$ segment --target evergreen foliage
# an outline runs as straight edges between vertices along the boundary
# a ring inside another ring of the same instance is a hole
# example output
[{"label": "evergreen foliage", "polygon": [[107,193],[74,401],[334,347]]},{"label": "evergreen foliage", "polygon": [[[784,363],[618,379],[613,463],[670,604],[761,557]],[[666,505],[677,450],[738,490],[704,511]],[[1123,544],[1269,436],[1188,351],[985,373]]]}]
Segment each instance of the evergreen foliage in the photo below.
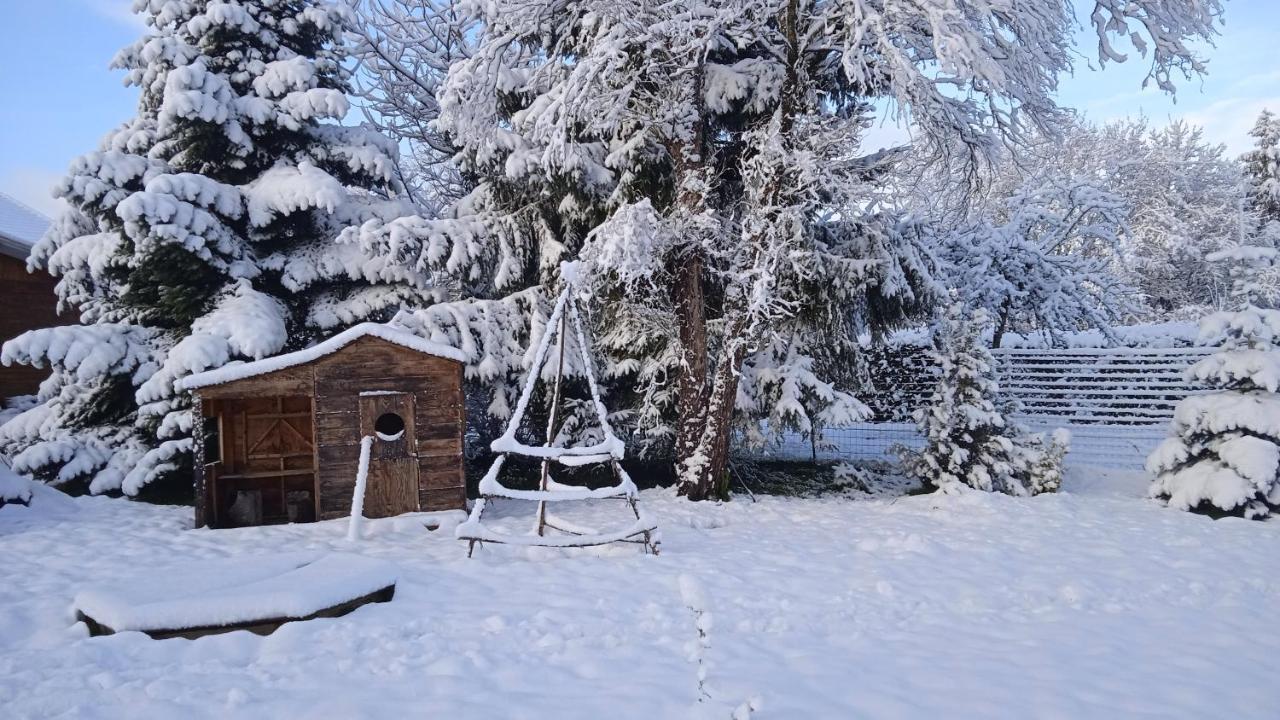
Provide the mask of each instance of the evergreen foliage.
[{"label": "evergreen foliage", "polygon": [[[1001,1],[978,10],[963,2],[864,3],[742,1],[722,4],[498,0],[479,5],[476,46],[450,67],[437,95],[433,128],[449,139],[468,193],[435,220],[407,219],[361,227],[361,245],[416,268],[449,273],[490,313],[464,308],[423,321],[445,335],[482,336],[499,323],[534,345],[552,272],[561,260],[582,256],[594,289],[597,348],[612,390],[629,396],[611,403],[629,412],[635,438],[673,449],[684,495],[712,497],[723,484],[730,428],[809,429],[862,413],[850,381],[860,336],[877,334],[931,305],[933,263],[921,224],[891,209],[888,177],[904,150],[859,151],[865,130],[887,106],[910,114],[921,147],[969,163],[1037,130],[1056,137],[1068,117],[1051,99],[1057,75],[1071,68],[1072,7],[1056,0]],[[1205,67],[1187,45],[1189,37],[1211,38],[1221,10],[1219,3],[1105,2],[1094,9],[1101,61],[1123,61],[1114,39],[1132,40],[1152,61],[1148,80],[1172,92],[1172,73],[1201,73]],[[510,382],[505,369],[523,361],[479,346],[467,372]],[[495,387],[492,408],[509,407],[510,391]]]},{"label": "evergreen foliage", "polygon": [[0,429],[0,448],[13,457],[14,469],[57,482],[86,481],[90,490],[135,492],[161,477],[189,478],[193,423],[186,395],[173,390],[176,379],[239,359],[254,359],[298,348],[341,327],[389,314],[432,293],[429,276],[334,241],[345,227],[413,211],[398,199],[395,144],[366,130],[332,124],[348,113],[346,56],[342,37],[352,18],[346,6],[323,0],[148,0],[135,4],[149,27],[146,35],[119,53],[113,63],[141,93],[137,116],[105,137],[98,149],[75,160],[57,192],[71,207],[34,249],[29,263],[56,275],[62,309],[78,312],[80,325],[32,331],[4,345],[3,361],[51,366],[54,375],[40,389],[40,404]]},{"label": "evergreen foliage", "polygon": [[1253,208],[1265,221],[1280,222],[1280,118],[1268,110],[1263,110],[1250,134],[1255,140],[1255,148],[1242,156],[1249,185],[1250,202]]},{"label": "evergreen foliage", "polygon": [[1280,253],[1274,248],[1243,246],[1215,253],[1210,260],[1231,263],[1236,310],[1210,313],[1201,323],[1202,340],[1218,339],[1218,351],[1189,368],[1188,378],[1205,384],[1211,392],[1186,397],[1176,409],[1169,436],[1148,458],[1147,467],[1155,476],[1150,492],[1155,497],[1165,499],[1172,508],[1263,518],[1280,507],[1280,310],[1275,309],[1277,287],[1266,282],[1264,271],[1280,264]]},{"label": "evergreen foliage", "polygon": [[1009,418],[1009,408],[1001,406],[993,357],[984,342],[991,321],[985,309],[972,309],[962,303],[951,304],[935,329],[933,359],[939,371],[937,383],[926,407],[915,412],[915,420],[926,442],[920,451],[903,451],[908,472],[941,490],[952,493],[961,486],[1016,495],[1030,495],[1056,491],[1061,483],[1062,462],[1067,448],[1067,436],[1056,433],[1047,443],[1042,435],[1027,433]]}]

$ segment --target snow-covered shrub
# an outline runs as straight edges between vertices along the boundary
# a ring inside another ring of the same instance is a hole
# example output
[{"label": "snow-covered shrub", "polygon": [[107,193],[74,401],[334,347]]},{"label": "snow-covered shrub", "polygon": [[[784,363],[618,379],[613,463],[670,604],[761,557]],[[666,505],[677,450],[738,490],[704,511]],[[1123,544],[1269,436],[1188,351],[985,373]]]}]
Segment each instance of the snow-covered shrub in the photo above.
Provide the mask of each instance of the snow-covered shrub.
[{"label": "snow-covered shrub", "polygon": [[193,424],[187,397],[174,384],[186,375],[307,345],[318,337],[367,319],[379,319],[435,295],[429,275],[336,239],[348,227],[410,214],[396,173],[395,143],[364,129],[336,125],[347,113],[350,74],[343,34],[353,18],[347,5],[329,0],[154,0],[133,3],[149,30],[112,63],[141,94],[137,116],[105,137],[98,149],[75,160],[56,191],[71,208],[34,248],[28,264],[57,276],[60,306],[77,312],[81,324],[31,331],[5,344],[0,361],[50,367],[53,375],[41,386],[37,405],[0,429],[0,450],[12,456],[15,470],[53,482],[85,482],[92,492],[121,490],[131,496],[159,478],[189,478]]},{"label": "snow-covered shrub", "polygon": [[984,337],[991,323],[985,309],[973,309],[961,303],[951,304],[935,329],[933,358],[938,368],[938,380],[926,406],[915,412],[915,419],[926,443],[920,451],[901,450],[908,472],[946,492],[962,486],[1025,496],[1057,490],[1061,479],[1061,464],[1067,448],[1066,434],[1057,434],[1047,443],[1042,435],[1028,433],[1007,417],[1007,409],[1000,405],[993,358],[986,346]]},{"label": "snow-covered shrub", "polygon": [[1033,495],[1049,492],[1055,492],[1061,488],[1065,458],[1069,449],[1070,433],[1066,430],[1060,428],[1051,433],[1046,441],[1041,434],[1030,435],[1027,440],[1028,444],[1039,452],[1031,465],[1029,474],[1028,491]]},{"label": "snow-covered shrub", "polygon": [[1280,310],[1274,309],[1275,299],[1259,281],[1263,270],[1280,263],[1280,252],[1273,248],[1243,246],[1213,254],[1211,260],[1237,263],[1233,270],[1233,291],[1239,304],[1235,312],[1216,312],[1204,318],[1201,324],[1202,339],[1220,338],[1218,352],[1197,362],[1188,371],[1188,379],[1205,384],[1212,392],[1188,397],[1176,407],[1170,435],[1148,458],[1147,469],[1156,476],[1150,490],[1151,496],[1167,500],[1170,508],[1238,514],[1250,518],[1263,518],[1280,507]]}]

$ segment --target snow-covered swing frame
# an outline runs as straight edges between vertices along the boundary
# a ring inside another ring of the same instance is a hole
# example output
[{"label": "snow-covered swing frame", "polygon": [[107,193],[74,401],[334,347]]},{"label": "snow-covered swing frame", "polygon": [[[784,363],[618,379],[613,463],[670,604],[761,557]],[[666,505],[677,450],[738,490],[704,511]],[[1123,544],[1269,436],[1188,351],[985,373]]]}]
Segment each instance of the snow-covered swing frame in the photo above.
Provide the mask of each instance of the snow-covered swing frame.
[{"label": "snow-covered swing frame", "polygon": [[[658,554],[657,525],[640,510],[637,500],[637,487],[621,465],[626,445],[612,431],[593,371],[575,295],[578,263],[561,263],[561,277],[564,287],[557,300],[538,347],[515,410],[502,436],[491,442],[491,449],[499,454],[479,483],[479,495],[466,521],[457,526],[454,536],[468,542],[468,558],[473,555],[477,542],[542,547],[587,547],[623,542],[641,544],[647,554]],[[580,357],[603,439],[595,445],[580,447],[552,447],[560,405],[568,324],[573,323]],[[634,522],[626,527],[607,532],[597,532],[574,526],[548,514],[546,503],[594,499],[623,499],[632,511]],[[523,445],[516,437],[554,336],[558,343],[558,362],[544,446]],[[538,502],[534,526],[529,535],[511,535],[494,532],[483,524],[483,515],[490,500],[498,498]],[[609,463],[617,481],[615,485],[594,489],[561,484],[552,477],[550,468],[553,461],[567,467],[580,467],[601,463]],[[541,459],[539,487],[535,490],[515,490],[502,485],[498,476],[509,454]],[[557,531],[560,535],[547,535],[546,530]]]}]

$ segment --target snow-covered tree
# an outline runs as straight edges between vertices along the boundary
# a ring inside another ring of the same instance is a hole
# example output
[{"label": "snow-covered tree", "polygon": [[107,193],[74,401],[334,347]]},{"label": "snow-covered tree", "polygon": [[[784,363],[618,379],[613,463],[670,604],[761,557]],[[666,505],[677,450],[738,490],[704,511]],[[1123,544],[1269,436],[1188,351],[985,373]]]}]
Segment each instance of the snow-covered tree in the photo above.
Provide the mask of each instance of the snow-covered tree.
[{"label": "snow-covered tree", "polygon": [[936,386],[926,405],[913,414],[925,442],[923,449],[903,451],[906,468],[911,474],[946,492],[964,485],[975,489],[1024,495],[1055,491],[1060,486],[1062,461],[1066,451],[1066,436],[1056,435],[1046,443],[1042,435],[1028,433],[1007,417],[1009,408],[1002,407],[993,359],[987,347],[985,335],[992,323],[986,310],[957,302],[950,305],[935,329],[932,355],[938,374]]},{"label": "snow-covered tree", "polygon": [[1280,222],[1280,118],[1267,110],[1263,110],[1250,134],[1255,140],[1255,147],[1240,158],[1245,163],[1245,171],[1248,179],[1251,207],[1267,222]]},{"label": "snow-covered tree", "polygon": [[1090,253],[1091,260],[1108,254],[1113,260],[1104,267],[1115,279],[1136,290],[1134,308],[1147,319],[1166,319],[1173,313],[1201,315],[1204,307],[1224,303],[1231,287],[1220,269],[1205,261],[1205,254],[1238,243],[1243,219],[1245,236],[1256,235],[1252,213],[1240,217],[1243,184],[1240,165],[1225,154],[1225,147],[1205,140],[1202,130],[1179,120],[1158,130],[1141,117],[1097,125],[1074,123],[1059,137],[1035,135],[1020,147],[1000,152],[979,177],[977,189],[955,181],[959,168],[920,158],[905,167],[898,180],[905,207],[946,227],[964,228],[979,224],[1002,225],[1016,208],[1009,200],[1038,188],[1087,183],[1122,205],[1124,211],[1110,218],[1120,222],[1115,244],[1096,244],[1107,253]]},{"label": "snow-covered tree", "polygon": [[1208,386],[1210,392],[1187,397],[1176,408],[1170,435],[1148,458],[1147,467],[1155,476],[1150,495],[1167,500],[1169,506],[1179,509],[1238,514],[1259,519],[1280,508],[1280,311],[1276,308],[1276,288],[1262,282],[1263,270],[1280,265],[1280,251],[1270,247],[1242,246],[1214,253],[1210,260],[1232,263],[1233,293],[1239,305],[1235,311],[1211,313],[1201,323],[1202,339],[1219,339],[1218,352],[1197,362],[1188,370],[1188,378]]},{"label": "snow-covered tree", "polygon": [[394,143],[372,132],[333,124],[349,111],[343,33],[352,18],[347,7],[324,0],[140,0],[134,4],[149,28],[145,36],[119,53],[113,63],[141,93],[137,116],[107,136],[97,150],[75,160],[57,191],[72,208],[35,247],[29,262],[58,276],[61,304],[79,311],[81,325],[32,331],[4,345],[3,361],[51,366],[54,374],[40,389],[41,404],[3,426],[0,443],[18,470],[59,482],[86,481],[93,492],[120,490],[132,495],[157,478],[188,474],[194,424],[185,394],[174,391],[176,379],[239,359],[254,359],[306,345],[316,337],[365,319],[384,317],[431,294],[430,276],[367,253],[359,245],[334,242],[345,227],[413,212],[397,195]]},{"label": "snow-covered tree", "polygon": [[352,3],[357,17],[350,29],[353,39],[353,55],[360,61],[353,78],[357,99],[367,121],[406,149],[400,165],[400,175],[415,202],[431,217],[465,194],[470,187],[451,161],[454,148],[433,124],[440,112],[436,96],[451,64],[470,55],[479,34],[475,13],[459,0],[361,0]]},{"label": "snow-covered tree", "polygon": [[[884,2],[743,0],[715,5],[586,0],[496,0],[480,4],[478,42],[469,56],[453,64],[439,94],[438,129],[456,146],[458,169],[476,187],[439,220],[366,224],[358,234],[364,246],[420,268],[452,272],[486,301],[548,285],[560,260],[580,254],[588,261],[596,302],[595,322],[624,324],[597,328],[607,376],[635,389],[637,433],[671,439],[683,494],[693,498],[711,497],[722,483],[732,423],[787,401],[786,417],[812,424],[856,408],[822,372],[847,366],[860,332],[879,330],[928,305],[930,264],[915,226],[885,209],[886,176],[902,152],[859,153],[864,130],[885,108],[910,114],[921,145],[971,158],[991,154],[1003,138],[1017,140],[1034,127],[1050,133],[1067,119],[1051,98],[1058,74],[1071,68],[1072,6],[1059,0],[1000,0],[977,7],[959,0]],[[1204,71],[1187,41],[1212,37],[1221,9],[1219,2],[1099,1],[1092,15],[1105,63],[1125,59],[1112,40],[1130,37],[1152,63],[1148,79],[1172,91],[1172,74]],[[784,380],[742,383],[743,369]]]},{"label": "snow-covered tree", "polygon": [[1109,335],[1111,324],[1134,312],[1136,292],[1117,273],[1116,261],[1126,210],[1123,200],[1089,181],[1054,179],[1007,198],[1001,219],[983,218],[946,236],[941,250],[948,263],[948,280],[972,306],[985,308],[995,319],[992,346],[999,347],[1006,331],[1041,332],[1053,339],[1060,333],[1094,327]]}]

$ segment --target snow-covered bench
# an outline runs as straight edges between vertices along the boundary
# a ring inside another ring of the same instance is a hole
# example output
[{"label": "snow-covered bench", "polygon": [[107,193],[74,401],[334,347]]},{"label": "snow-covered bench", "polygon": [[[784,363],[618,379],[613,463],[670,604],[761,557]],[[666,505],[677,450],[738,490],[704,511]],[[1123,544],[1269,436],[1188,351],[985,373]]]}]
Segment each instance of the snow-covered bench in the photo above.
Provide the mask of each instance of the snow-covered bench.
[{"label": "snow-covered bench", "polygon": [[81,591],[74,600],[75,615],[88,626],[91,636],[132,630],[141,631],[155,639],[198,636],[240,630],[267,635],[286,622],[345,615],[363,604],[392,600],[398,569],[388,562],[351,554],[314,552],[242,557],[189,563],[175,568],[155,570],[147,578],[125,584]]}]

